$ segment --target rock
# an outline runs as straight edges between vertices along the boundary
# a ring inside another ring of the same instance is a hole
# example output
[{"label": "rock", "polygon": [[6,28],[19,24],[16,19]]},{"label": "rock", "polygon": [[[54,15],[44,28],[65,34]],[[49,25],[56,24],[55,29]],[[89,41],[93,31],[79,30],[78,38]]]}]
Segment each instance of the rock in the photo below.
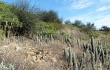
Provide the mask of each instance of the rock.
[{"label": "rock", "polygon": [[37,55],[33,52],[27,52],[28,55],[34,56]]},{"label": "rock", "polygon": [[54,62],[57,62],[56,58],[54,57],[50,59]]},{"label": "rock", "polygon": [[16,51],[21,51],[23,49],[20,47],[16,47]]},{"label": "rock", "polygon": [[32,56],[34,62],[36,62],[36,56]]},{"label": "rock", "polygon": [[8,49],[9,47],[12,51],[12,49],[15,50],[16,50],[17,47],[19,47],[19,45],[15,43],[11,43],[8,45]]},{"label": "rock", "polygon": [[9,46],[2,46],[6,48]]},{"label": "rock", "polygon": [[41,55],[37,55],[37,60],[42,60],[44,57]]}]

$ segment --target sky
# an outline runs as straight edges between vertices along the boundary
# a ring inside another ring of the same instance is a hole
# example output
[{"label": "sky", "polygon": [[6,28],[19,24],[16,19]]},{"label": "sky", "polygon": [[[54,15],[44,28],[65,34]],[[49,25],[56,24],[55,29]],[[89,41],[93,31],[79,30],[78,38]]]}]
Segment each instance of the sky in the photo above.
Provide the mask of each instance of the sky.
[{"label": "sky", "polygon": [[[31,0],[31,2],[30,3],[35,5],[40,8],[44,10],[53,10],[57,12],[59,16],[60,17],[64,19],[62,20],[66,20],[69,19],[73,22],[76,20],[80,20],[84,23],[86,24],[88,22],[94,23],[97,28],[100,28],[105,25],[106,26],[110,27],[110,0]],[[12,3],[16,0],[2,0],[8,3]]]}]

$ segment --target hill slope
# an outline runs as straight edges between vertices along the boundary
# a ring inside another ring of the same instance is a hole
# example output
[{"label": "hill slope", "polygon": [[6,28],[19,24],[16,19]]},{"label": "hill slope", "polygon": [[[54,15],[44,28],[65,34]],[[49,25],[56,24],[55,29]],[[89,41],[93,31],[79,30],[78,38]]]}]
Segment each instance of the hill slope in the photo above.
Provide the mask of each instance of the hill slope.
[{"label": "hill slope", "polygon": [[[4,3],[0,2],[0,63],[4,63],[0,65],[1,68],[5,68],[1,66],[5,65],[7,68],[11,64],[13,65],[15,70],[109,70],[110,68],[110,34],[109,32],[94,30],[86,30],[77,26],[65,24],[61,24],[53,22],[45,22],[40,20],[39,22],[32,23],[33,24],[35,24],[35,30],[31,24],[30,20],[29,23],[30,22],[29,24],[27,20],[26,21],[21,23],[20,18],[18,18],[18,15],[14,14],[11,10],[12,6]],[[28,29],[28,25],[34,30],[32,32],[30,29],[29,34],[27,30],[21,31],[26,27],[21,26],[24,24]],[[27,18],[25,18],[23,19],[29,19],[29,15],[33,16],[34,15],[29,13],[25,15]],[[23,34],[18,34],[20,33],[25,33]],[[23,32],[26,31],[27,33]]]}]

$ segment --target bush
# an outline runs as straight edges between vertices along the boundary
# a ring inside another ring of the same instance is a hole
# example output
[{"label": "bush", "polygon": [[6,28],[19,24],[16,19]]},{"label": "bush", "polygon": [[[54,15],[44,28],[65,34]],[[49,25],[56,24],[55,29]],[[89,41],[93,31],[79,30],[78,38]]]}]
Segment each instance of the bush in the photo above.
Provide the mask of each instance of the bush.
[{"label": "bush", "polygon": [[[38,35],[38,33],[49,34],[54,34],[55,30],[54,28],[61,27],[57,25],[59,24],[55,24],[58,23],[62,23],[62,22],[58,17],[57,13],[56,12],[51,10],[52,11],[41,11],[40,9],[33,5],[33,7],[28,0],[22,1],[24,0],[19,0],[13,5],[15,6],[13,6],[11,11],[15,14],[16,14],[20,22],[22,22],[22,27],[17,29],[16,32],[17,32],[22,35],[29,36],[31,33],[32,35],[36,34],[36,31]],[[39,21],[44,21],[42,22]],[[48,22],[46,23],[43,22]],[[58,27],[55,27],[56,26]]]},{"label": "bush", "polygon": [[67,24],[72,24],[72,22],[68,19],[69,20],[65,20],[64,23]]},{"label": "bush", "polygon": [[43,22],[47,22],[60,23],[61,24],[62,23],[62,19],[59,18],[57,13],[55,11],[51,10],[49,11],[44,11],[39,14],[40,18],[40,20],[45,21]]},{"label": "bush", "polygon": [[88,33],[86,34],[91,34],[92,31],[97,29],[95,28],[94,23],[87,22],[89,23],[85,24],[84,24],[80,26],[81,30],[82,31]]},{"label": "bush", "polygon": [[100,30],[101,31],[108,31],[106,32],[110,31],[110,28],[106,26],[102,26]]},{"label": "bush", "polygon": [[58,29],[59,31],[62,27],[62,25],[57,23],[51,23],[47,22],[49,23],[43,22],[37,22],[36,24],[35,22],[36,28],[35,32],[36,30],[36,34],[51,35],[49,34],[55,35]]},{"label": "bush", "polygon": [[75,21],[72,25],[79,27],[80,27],[84,24],[79,20],[75,20]]},{"label": "bush", "polygon": [[14,28],[22,26],[21,25],[21,24],[18,19],[16,15],[11,12],[11,6],[9,5],[4,4],[6,3],[0,3],[0,28],[4,30],[5,32],[5,36],[7,37],[12,33]]},{"label": "bush", "polygon": [[13,14],[14,13],[18,18],[21,23],[22,21],[22,27],[21,28],[17,28],[16,31],[17,33],[18,31],[19,35],[29,35],[31,33],[35,33],[33,32],[35,29],[35,27],[34,22],[35,24],[38,20],[37,14],[38,10],[39,9],[35,6],[31,6],[30,2],[27,0],[23,1],[25,0],[19,0],[12,6],[11,10]]}]

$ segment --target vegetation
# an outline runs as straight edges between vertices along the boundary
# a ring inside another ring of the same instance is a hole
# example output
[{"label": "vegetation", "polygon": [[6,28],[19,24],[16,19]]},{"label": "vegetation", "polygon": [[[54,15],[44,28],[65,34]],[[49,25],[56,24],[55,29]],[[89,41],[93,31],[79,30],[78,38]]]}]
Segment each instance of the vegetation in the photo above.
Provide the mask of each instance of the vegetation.
[{"label": "vegetation", "polygon": [[61,24],[62,23],[62,19],[60,19],[55,11],[51,10],[49,11],[44,11],[39,14],[40,18],[40,20],[44,21],[45,22],[49,22],[56,23],[56,22]]},{"label": "vegetation", "polygon": [[69,48],[65,48],[64,52],[65,56],[65,57],[69,63],[70,68],[68,69],[73,70],[84,70],[82,69],[86,70],[84,69],[87,68],[88,65],[86,64],[89,64],[89,69],[94,70],[102,69],[100,70],[102,70],[105,65],[107,70],[110,68],[108,68],[110,63],[109,60],[110,62],[110,56],[109,58],[108,50],[103,48],[102,46],[105,46],[103,45],[108,46],[105,44],[100,44],[100,42],[97,43],[97,45],[93,43],[95,43],[95,42],[93,38],[94,37],[92,37],[89,43],[81,45],[79,41],[78,40],[78,45],[80,46],[77,46],[83,49],[83,56],[82,57],[78,59],[77,56],[74,52],[75,51],[70,50],[72,49],[71,43],[72,42],[68,41],[68,44],[70,44]]},{"label": "vegetation", "polygon": [[102,26],[100,30],[102,31],[106,31],[109,32],[110,30],[110,28],[106,26]]},{"label": "vegetation", "polygon": [[4,66],[2,62],[0,65],[0,70],[15,70],[13,65],[10,64],[9,67],[6,67],[5,64]]},{"label": "vegetation", "polygon": [[[37,33],[36,28],[37,30],[40,29],[35,27],[41,23],[38,22],[43,22],[44,24],[42,25],[45,25],[44,21],[45,22],[47,22],[47,26],[50,27],[50,25],[57,27],[55,29],[57,30],[58,29],[57,26],[54,26],[58,24],[61,26],[62,22],[62,20],[60,19],[55,11],[51,11],[53,10],[46,12],[48,11],[42,11],[36,7],[35,6],[31,6],[29,2],[27,0],[23,1],[24,0],[18,0],[15,4],[11,5],[7,5],[4,3],[0,2],[0,5],[1,11],[0,11],[2,15],[0,15],[1,16],[0,23],[1,23],[0,25],[3,30],[4,30],[6,37],[10,36],[10,34],[17,36],[22,35],[29,36],[31,34],[35,34]],[[47,31],[48,34],[48,30],[44,30]],[[48,24],[49,22],[49,26]]]},{"label": "vegetation", "polygon": [[10,5],[6,5],[5,3],[0,2],[0,15],[1,13],[0,18],[0,26],[3,31],[4,29],[5,36],[7,37],[13,32],[14,28],[22,27],[21,26],[21,22],[20,24],[19,20],[15,14],[14,14],[10,11],[11,7]]},{"label": "vegetation", "polygon": [[[55,69],[58,70],[97,70],[101,67],[101,70],[109,70],[110,68],[110,43],[109,45],[110,39],[110,28],[106,26],[102,26],[101,30],[96,30],[94,23],[88,22],[85,25],[82,21],[78,20],[74,21],[76,22],[71,22],[69,19],[64,22],[66,24],[63,24],[63,21],[54,10],[45,11],[40,9],[34,5],[30,5],[32,4],[27,0],[17,0],[15,3],[10,5],[0,1],[0,62],[4,61],[5,65],[4,66],[2,62],[0,65],[0,69],[7,70],[16,70],[41,70],[40,68],[47,67],[42,64],[41,65],[43,65],[39,67],[39,69],[36,67],[40,65],[40,63],[40,62],[46,64],[47,66],[50,61],[50,66],[48,67],[57,66],[53,68],[61,67],[60,66],[64,68],[60,69]],[[11,65],[7,65],[11,63],[15,66]],[[11,46],[10,43],[15,43]],[[14,44],[17,43],[18,45]],[[47,52],[50,51],[51,49],[51,52]],[[28,40],[29,42],[26,41]],[[14,59],[13,57],[14,54]],[[54,64],[56,65],[51,65]]]}]

